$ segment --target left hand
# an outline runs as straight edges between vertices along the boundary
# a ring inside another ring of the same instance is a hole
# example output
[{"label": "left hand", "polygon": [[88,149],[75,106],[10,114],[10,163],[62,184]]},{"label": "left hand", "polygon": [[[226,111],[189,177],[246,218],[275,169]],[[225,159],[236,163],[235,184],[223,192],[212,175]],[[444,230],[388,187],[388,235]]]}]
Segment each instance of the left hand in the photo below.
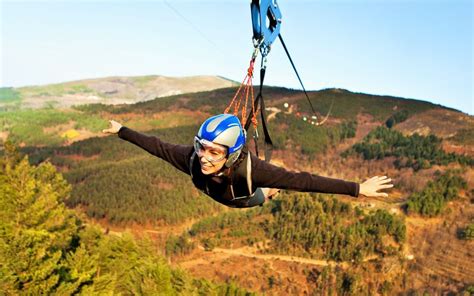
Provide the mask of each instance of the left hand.
[{"label": "left hand", "polygon": [[388,193],[378,192],[377,191],[384,189],[392,188],[395,185],[391,184],[392,180],[386,176],[378,177],[380,176],[376,176],[371,178],[360,184],[359,193],[361,195],[363,195],[367,197],[388,197]]},{"label": "left hand", "polygon": [[118,133],[122,126],[121,124],[113,120],[109,120],[109,128],[107,129],[105,129],[101,132],[106,133],[114,134]]}]

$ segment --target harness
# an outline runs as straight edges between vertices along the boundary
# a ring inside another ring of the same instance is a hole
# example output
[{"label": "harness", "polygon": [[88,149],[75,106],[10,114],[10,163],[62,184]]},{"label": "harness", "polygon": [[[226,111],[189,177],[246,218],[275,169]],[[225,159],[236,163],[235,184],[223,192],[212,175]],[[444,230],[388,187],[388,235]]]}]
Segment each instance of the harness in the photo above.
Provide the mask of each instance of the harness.
[{"label": "harness", "polygon": [[[230,169],[228,180],[228,187],[233,199],[225,199],[222,197],[212,196],[206,182],[206,189],[202,191],[217,201],[227,206],[231,207],[240,208],[253,207],[258,205],[262,205],[265,201],[265,194],[262,188],[257,188],[254,192],[252,189],[252,173],[251,175],[252,167],[251,158],[246,149],[244,149],[239,159]],[[235,196],[234,185],[234,180],[236,177],[240,177],[246,180],[248,195],[240,196]],[[194,152],[190,158],[189,166],[190,168],[190,174],[194,183],[196,184],[196,177],[193,173],[194,164],[196,160],[196,152]]]}]

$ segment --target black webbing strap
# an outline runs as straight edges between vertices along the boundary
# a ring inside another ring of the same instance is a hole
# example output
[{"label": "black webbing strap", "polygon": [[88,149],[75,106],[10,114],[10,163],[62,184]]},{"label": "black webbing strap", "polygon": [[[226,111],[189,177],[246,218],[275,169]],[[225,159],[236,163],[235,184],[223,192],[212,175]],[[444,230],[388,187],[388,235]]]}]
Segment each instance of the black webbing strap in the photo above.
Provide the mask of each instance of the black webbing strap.
[{"label": "black webbing strap", "polygon": [[[273,144],[267,127],[266,120],[266,113],[264,101],[262,93],[263,82],[266,68],[262,66],[260,73],[261,77],[260,96],[261,97],[260,104],[260,108],[262,121],[262,125],[264,134],[265,146],[265,161],[269,162],[271,159],[273,148]],[[257,139],[254,140],[257,141]]]},{"label": "black webbing strap", "polygon": [[[270,162],[273,149],[273,145],[267,126],[266,121],[266,117],[265,106],[263,97],[262,93],[264,80],[265,76],[266,68],[264,65],[264,59],[262,58],[260,73],[260,83],[259,92],[257,96],[254,101],[253,110],[258,110],[258,106],[260,102],[260,111],[264,135],[265,145],[265,161]],[[251,121],[253,114],[251,113],[247,118],[245,126],[245,130],[248,131]],[[255,148],[257,157],[259,156],[258,149],[258,138],[254,137]]]},{"label": "black webbing strap", "polygon": [[[270,161],[273,149],[273,145],[267,126],[266,121],[266,117],[265,106],[263,97],[262,92],[264,79],[265,77],[266,67],[264,64],[264,57],[262,57],[260,75],[260,83],[259,92],[253,103],[253,110],[257,110],[260,102],[260,110],[264,135],[265,145],[265,161]],[[284,42],[281,34],[278,34],[279,38],[288,57],[292,66],[303,89],[305,95],[314,114],[316,114],[315,110],[313,106],[305,88],[297,70],[286,46]],[[248,115],[245,126],[245,130],[248,131],[250,125],[253,112]],[[257,135],[254,139],[257,158],[259,154],[258,151],[258,140]]]},{"label": "black webbing strap", "polygon": [[294,64],[287,48],[284,42],[281,34],[278,34],[279,38],[288,57],[294,70],[301,85],[308,101],[314,114],[316,113],[314,108],[311,102],[303,84],[298,72]]}]

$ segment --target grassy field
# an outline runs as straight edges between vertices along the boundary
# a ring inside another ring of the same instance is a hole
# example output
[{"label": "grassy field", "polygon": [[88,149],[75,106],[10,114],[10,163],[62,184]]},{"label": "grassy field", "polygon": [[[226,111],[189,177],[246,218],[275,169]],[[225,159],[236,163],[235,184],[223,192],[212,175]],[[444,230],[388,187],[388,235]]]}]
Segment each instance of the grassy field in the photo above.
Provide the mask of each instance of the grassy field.
[{"label": "grassy field", "polygon": [[76,111],[68,111],[52,109],[44,109],[34,110],[27,109],[23,110],[19,110],[0,112],[0,129],[9,133],[10,140],[19,143],[24,143],[27,145],[39,145],[43,146],[48,145],[58,145],[64,143],[68,138],[62,137],[62,133],[53,128],[63,125],[69,125],[68,129],[72,129],[79,130],[84,129],[93,132],[98,132],[102,129],[107,127],[107,121],[102,119],[96,115],[91,115]]}]

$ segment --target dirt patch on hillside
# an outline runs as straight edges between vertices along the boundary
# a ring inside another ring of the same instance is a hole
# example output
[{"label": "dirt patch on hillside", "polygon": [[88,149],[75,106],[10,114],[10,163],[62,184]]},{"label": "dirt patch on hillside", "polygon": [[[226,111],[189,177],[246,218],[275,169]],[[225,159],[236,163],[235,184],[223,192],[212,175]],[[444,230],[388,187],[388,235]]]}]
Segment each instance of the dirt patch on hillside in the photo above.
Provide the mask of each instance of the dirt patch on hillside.
[{"label": "dirt patch on hillside", "polygon": [[[214,248],[211,252],[217,253],[221,253],[226,254],[230,256],[241,256],[271,261],[278,260],[289,262],[294,262],[307,264],[311,265],[322,266],[334,266],[338,265],[336,262],[306,258],[294,256],[287,255],[269,254],[259,254],[258,249],[254,247],[246,246],[234,249]],[[346,264],[343,263],[339,265],[345,266]]]},{"label": "dirt patch on hillside", "polygon": [[465,129],[474,129],[474,117],[468,115],[460,112],[443,109],[433,109],[412,116],[404,122],[396,125],[395,129],[400,131],[406,135],[410,135],[417,133],[425,136],[431,133],[441,138],[448,138],[454,136],[459,131]]},{"label": "dirt patch on hillside", "polygon": [[408,244],[414,256],[414,260],[410,267],[409,273],[411,280],[409,284],[411,288],[416,290],[429,287],[429,291],[435,293],[442,291],[459,291],[467,285],[474,282],[474,241],[470,241],[460,240],[457,234],[460,228],[464,227],[474,219],[474,205],[470,203],[465,199],[450,203],[447,215],[433,219],[417,218],[407,217],[407,230]]},{"label": "dirt patch on hillside", "polygon": [[474,157],[474,146],[466,145],[461,145],[454,143],[450,141],[443,141],[442,144],[442,148],[445,152],[449,153],[453,153],[462,155],[466,155],[472,157]]},{"label": "dirt patch on hillside", "polygon": [[218,282],[226,282],[233,281],[248,290],[263,293],[270,295],[308,295],[312,291],[311,284],[307,275],[309,271],[314,269],[314,266],[295,262],[291,262],[279,260],[269,260],[229,254],[222,252],[208,252],[200,250],[196,250],[176,265],[185,269],[196,277],[209,279]]},{"label": "dirt patch on hillside", "polygon": [[444,109],[434,109],[421,113],[411,117],[404,122],[396,125],[395,129],[406,135],[412,135],[416,133],[425,136],[433,134],[440,138],[444,139],[442,143],[442,149],[446,152],[459,154],[474,157],[474,146],[470,145],[463,145],[450,141],[449,138],[464,130],[474,130],[474,117],[460,112]]}]

